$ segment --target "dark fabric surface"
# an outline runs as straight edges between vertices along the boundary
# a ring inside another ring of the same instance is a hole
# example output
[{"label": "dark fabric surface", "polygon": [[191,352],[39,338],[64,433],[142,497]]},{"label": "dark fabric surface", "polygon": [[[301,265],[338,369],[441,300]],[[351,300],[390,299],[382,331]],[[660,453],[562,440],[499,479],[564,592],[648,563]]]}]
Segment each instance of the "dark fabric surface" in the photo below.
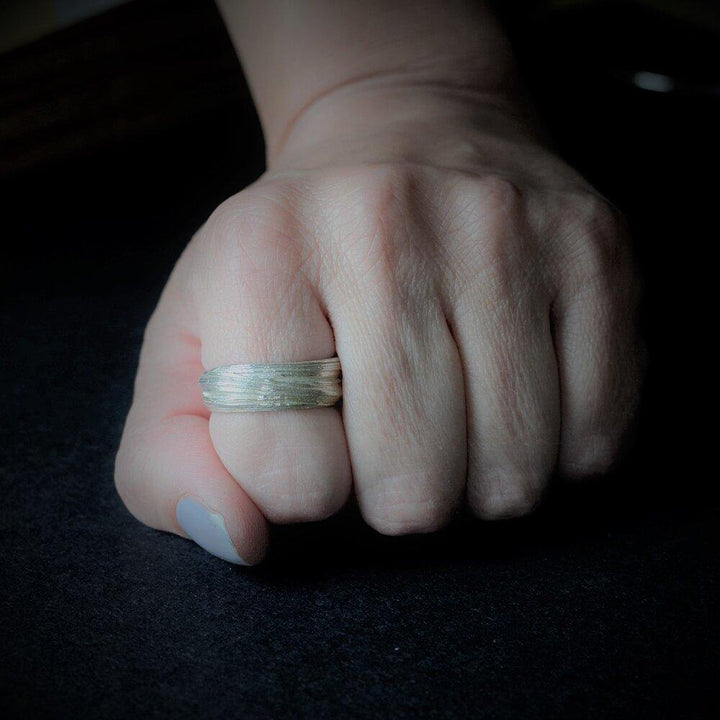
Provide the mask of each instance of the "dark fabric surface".
[{"label": "dark fabric surface", "polygon": [[[558,72],[561,50],[529,69],[529,78],[562,150],[628,213],[646,280],[645,323],[652,359],[637,446],[614,476],[581,487],[554,486],[542,511],[525,521],[486,524],[464,515],[438,534],[399,538],[384,537],[365,527],[352,506],[325,523],[275,528],[268,561],[253,569],[237,568],[211,557],[188,541],[140,526],[124,509],[112,486],[113,459],[129,402],[142,331],[172,264],[191,234],[219,202],[261,172],[261,139],[241,76],[212,4],[197,1],[176,22],[171,41],[137,61],[138,38],[157,30],[169,3],[139,2],[0,59],[0,77],[6,92],[21,77],[45,76],[47,86],[35,100],[18,93],[2,121],[17,143],[45,143],[43,152],[8,166],[1,192],[3,210],[0,522],[0,715],[4,718],[258,717],[709,718],[720,712],[719,507],[712,457],[716,444],[710,392],[717,385],[709,342],[718,324],[711,311],[717,285],[715,265],[708,262],[717,237],[717,180],[704,171],[718,167],[718,102],[634,94],[584,70]],[[81,66],[98,75],[92,52],[106,46],[115,80],[111,87],[94,86],[93,117],[113,118],[108,141],[83,148],[85,108],[67,109],[62,131],[49,120],[37,134],[22,123],[82,84]],[[169,59],[186,57],[190,55],[220,78],[215,90],[202,95],[203,72],[175,74]],[[53,57],[63,57],[78,83],[52,83]],[[143,77],[156,77],[163,57],[164,79],[143,95]],[[520,57],[538,52],[526,36]],[[177,100],[170,112],[163,91]]]}]

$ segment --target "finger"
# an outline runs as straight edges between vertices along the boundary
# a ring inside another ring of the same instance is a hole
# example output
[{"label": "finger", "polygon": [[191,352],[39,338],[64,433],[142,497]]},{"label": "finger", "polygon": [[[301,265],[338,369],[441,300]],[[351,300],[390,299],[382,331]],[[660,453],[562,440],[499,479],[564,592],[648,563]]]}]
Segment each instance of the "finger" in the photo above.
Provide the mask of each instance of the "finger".
[{"label": "finger", "polygon": [[[209,223],[206,251],[214,263],[205,276],[200,303],[200,316],[203,366],[207,369],[225,365],[253,362],[287,362],[328,358],[335,354],[332,329],[317,298],[303,246],[303,230],[294,213],[290,215],[257,194],[248,194],[217,212]],[[246,413],[212,413],[209,430],[216,450],[226,468],[272,523],[288,523],[322,520],[338,511],[347,500],[351,487],[351,473],[341,415],[335,408]]]},{"label": "finger", "polygon": [[352,461],[356,495],[362,515],[371,526],[383,534],[402,534],[432,532],[446,524],[461,500],[465,473],[465,425],[461,371],[457,351],[440,312],[426,327],[404,327],[401,339],[395,330],[402,327],[402,318],[379,323],[374,313],[364,319],[360,309],[352,321],[345,316],[338,324],[338,346],[343,358],[344,378],[344,419]]},{"label": "finger", "polygon": [[357,236],[346,237],[347,246],[355,249],[344,264],[342,291],[335,294],[331,307],[338,350],[343,362],[344,421],[352,463],[356,498],[365,521],[379,532],[390,535],[431,532],[446,524],[461,501],[465,475],[465,418],[461,369],[458,354],[432,283],[433,273],[413,249],[422,244],[420,227],[407,232],[402,223],[392,226],[392,213],[387,213],[380,228],[367,228],[367,214],[346,224],[360,231]]},{"label": "finger", "polygon": [[186,304],[179,279],[182,260],[171,278],[147,329],[139,366],[134,397],[116,460],[115,479],[118,492],[132,514],[149,526],[191,538],[210,553],[236,564],[256,564],[264,557],[269,540],[267,522],[250,498],[234,480],[218,458],[210,439],[208,420],[197,381],[202,370],[198,343],[191,325],[191,314]]},{"label": "finger", "polygon": [[562,430],[559,468],[567,477],[581,477],[606,473],[616,461],[637,408],[644,361],[644,352],[638,336],[636,321],[638,285],[630,256],[626,232],[622,223],[611,211],[605,210],[602,222],[595,223],[595,232],[576,247],[574,261],[568,268],[554,307],[554,330],[559,366],[562,409]]},{"label": "finger", "polygon": [[[475,278],[473,291],[465,293],[455,306],[454,331],[462,359],[465,382],[468,429],[468,465],[467,502],[472,512],[485,519],[496,519],[525,515],[537,505],[556,463],[560,428],[560,414],[557,369],[549,319],[549,299],[542,287],[522,275],[522,270],[507,258],[523,256],[519,243],[510,239],[495,238],[502,249],[492,265]],[[505,253],[513,245],[519,245],[515,251]]]}]

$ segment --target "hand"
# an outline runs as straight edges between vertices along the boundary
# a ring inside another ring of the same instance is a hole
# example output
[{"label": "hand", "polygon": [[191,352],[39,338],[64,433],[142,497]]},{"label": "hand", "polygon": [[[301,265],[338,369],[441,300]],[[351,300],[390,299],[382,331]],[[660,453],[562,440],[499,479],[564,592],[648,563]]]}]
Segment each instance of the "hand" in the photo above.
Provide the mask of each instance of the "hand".
[{"label": "hand", "polygon": [[[463,502],[482,519],[524,515],[537,505],[552,473],[580,477],[605,472],[615,459],[636,406],[644,355],[635,328],[636,283],[624,224],[618,213],[572,170],[541,146],[514,109],[499,102],[471,100],[448,88],[402,88],[370,82],[322,100],[293,125],[268,171],[258,182],[222,204],[193,239],[176,266],[146,330],[133,402],[117,460],[117,487],[129,510],[145,524],[191,537],[212,552],[230,560],[252,564],[261,561],[268,542],[268,524],[322,520],[338,511],[354,490],[364,520],[384,535],[429,532],[442,527]],[[209,416],[202,401],[197,379],[204,369],[245,362],[276,362],[325,358],[338,354],[343,364],[343,408]]]}]

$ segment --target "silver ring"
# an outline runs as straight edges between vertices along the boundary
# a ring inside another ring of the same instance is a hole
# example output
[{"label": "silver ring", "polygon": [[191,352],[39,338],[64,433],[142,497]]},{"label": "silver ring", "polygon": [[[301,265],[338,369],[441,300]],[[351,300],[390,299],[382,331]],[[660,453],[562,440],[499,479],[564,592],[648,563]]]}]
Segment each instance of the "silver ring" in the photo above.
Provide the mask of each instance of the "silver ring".
[{"label": "silver ring", "polygon": [[258,363],[222,366],[204,372],[199,379],[205,405],[211,412],[248,412],[325,407],[335,405],[342,396],[340,360],[337,356],[330,359],[273,364],[262,364]]}]

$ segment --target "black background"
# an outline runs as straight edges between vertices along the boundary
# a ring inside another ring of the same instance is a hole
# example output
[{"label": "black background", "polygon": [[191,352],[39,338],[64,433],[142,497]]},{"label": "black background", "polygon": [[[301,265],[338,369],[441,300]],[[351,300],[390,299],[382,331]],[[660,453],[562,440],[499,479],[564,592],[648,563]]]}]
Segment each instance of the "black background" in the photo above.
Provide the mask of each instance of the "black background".
[{"label": "black background", "polygon": [[325,523],[275,528],[269,557],[259,568],[243,569],[221,562],[185,540],[140,526],[124,509],[112,485],[113,459],[129,402],[143,328],[174,261],[194,230],[220,202],[263,172],[262,138],[240,68],[212,2],[137,1],[0,57],[0,199],[2,210],[2,411],[0,415],[0,714],[4,717],[290,717],[691,718],[720,716],[718,570],[720,501],[715,480],[716,319],[720,99],[687,92],[660,95],[631,88],[626,79],[639,69],[719,83],[718,38],[706,29],[608,2],[602,12],[549,14],[504,8],[525,76],[559,150],[627,214],[645,281],[644,322],[651,362],[636,448],[613,476],[581,487],[553,486],[545,506],[531,519],[487,525],[464,515],[439,534],[386,538],[365,527],[352,506]]}]

